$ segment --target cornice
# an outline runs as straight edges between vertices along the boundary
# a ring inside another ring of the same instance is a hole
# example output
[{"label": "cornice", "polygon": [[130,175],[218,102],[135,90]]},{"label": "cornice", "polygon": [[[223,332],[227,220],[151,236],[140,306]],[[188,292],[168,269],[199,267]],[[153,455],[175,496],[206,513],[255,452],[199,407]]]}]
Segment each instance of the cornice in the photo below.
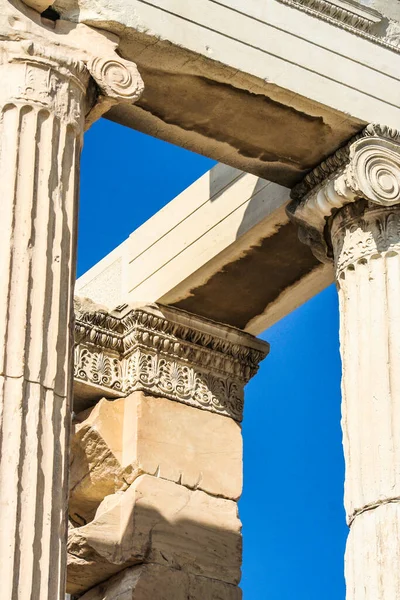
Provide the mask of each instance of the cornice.
[{"label": "cornice", "polygon": [[378,12],[357,3],[346,0],[277,0],[281,3],[301,11],[309,15],[319,19],[383,47],[396,52],[400,52],[400,46],[381,37],[374,32],[374,27],[383,21],[382,15]]},{"label": "cornice", "polygon": [[268,354],[268,344],[244,332],[191,315],[183,311],[160,305],[133,306],[125,305],[111,312],[86,300],[76,299],[75,304],[76,319],[75,324],[75,380],[104,389],[104,395],[107,395],[107,389],[119,395],[127,395],[133,391],[140,390],[229,416],[239,421],[242,417],[244,386],[257,371],[259,362]]},{"label": "cornice", "polygon": [[390,207],[400,203],[400,134],[397,130],[379,125],[370,125],[317,167],[297,186],[292,191],[292,200],[287,209],[288,215],[299,227],[299,238],[311,247],[317,258],[323,262],[331,260],[333,255],[328,224],[330,218],[343,207],[358,200],[365,200],[374,205]]}]

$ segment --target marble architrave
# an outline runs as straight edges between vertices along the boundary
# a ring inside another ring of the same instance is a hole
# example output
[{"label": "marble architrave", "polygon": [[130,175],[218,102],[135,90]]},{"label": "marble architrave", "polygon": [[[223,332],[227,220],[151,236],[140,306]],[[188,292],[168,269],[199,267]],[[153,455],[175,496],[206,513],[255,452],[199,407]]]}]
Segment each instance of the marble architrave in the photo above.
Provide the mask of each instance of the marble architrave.
[{"label": "marble architrave", "polygon": [[398,566],[400,558],[400,438],[399,434],[400,414],[400,135],[396,130],[372,124],[347,145],[314,170],[293,192],[294,200],[288,210],[300,227],[301,239],[310,245],[314,253],[323,261],[334,260],[340,307],[340,339],[343,371],[342,384],[342,418],[343,440],[346,466],[345,505],[350,532],[347,545],[345,565],[348,600],[382,600],[400,598],[400,578]]}]

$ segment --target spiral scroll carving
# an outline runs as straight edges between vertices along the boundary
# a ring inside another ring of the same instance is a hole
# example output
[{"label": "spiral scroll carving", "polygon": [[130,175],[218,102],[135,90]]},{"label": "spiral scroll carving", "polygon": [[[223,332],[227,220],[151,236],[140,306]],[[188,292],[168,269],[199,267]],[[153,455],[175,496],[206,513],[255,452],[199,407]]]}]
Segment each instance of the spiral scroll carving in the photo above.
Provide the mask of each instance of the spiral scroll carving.
[{"label": "spiral scroll carving", "polygon": [[139,98],[143,90],[143,82],[136,66],[134,63],[113,57],[94,57],[88,63],[88,69],[90,73],[100,89],[102,95],[108,98],[113,99],[119,102],[133,103]]},{"label": "spiral scroll carving", "polygon": [[331,226],[333,217],[344,208],[360,201],[367,201],[369,206],[377,206],[389,208],[400,204],[400,137],[397,131],[381,125],[369,125],[360,137],[348,144],[344,150],[328,159],[314,172],[305,178],[304,183],[299,185],[292,196],[293,200],[287,207],[288,216],[302,229],[301,240],[310,246],[316,257],[323,262],[331,260],[333,255]]},{"label": "spiral scroll carving", "polygon": [[353,161],[350,164],[348,175],[349,186],[358,194],[362,197],[372,202],[382,206],[392,206],[400,202],[400,157],[398,145],[384,140],[377,140],[374,144],[366,140],[360,140],[356,145]]}]

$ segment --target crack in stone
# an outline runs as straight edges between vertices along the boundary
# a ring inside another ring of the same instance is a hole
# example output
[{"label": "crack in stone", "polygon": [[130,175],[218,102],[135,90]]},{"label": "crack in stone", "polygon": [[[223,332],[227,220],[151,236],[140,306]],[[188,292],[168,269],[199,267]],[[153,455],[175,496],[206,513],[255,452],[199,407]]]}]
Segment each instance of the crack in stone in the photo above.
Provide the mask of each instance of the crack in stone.
[{"label": "crack in stone", "polygon": [[356,509],[349,519],[348,523],[350,528],[356,517],[362,514],[373,510],[379,507],[384,505],[391,504],[400,503],[400,497],[398,496],[396,497],[388,498],[366,505],[360,509]]}]

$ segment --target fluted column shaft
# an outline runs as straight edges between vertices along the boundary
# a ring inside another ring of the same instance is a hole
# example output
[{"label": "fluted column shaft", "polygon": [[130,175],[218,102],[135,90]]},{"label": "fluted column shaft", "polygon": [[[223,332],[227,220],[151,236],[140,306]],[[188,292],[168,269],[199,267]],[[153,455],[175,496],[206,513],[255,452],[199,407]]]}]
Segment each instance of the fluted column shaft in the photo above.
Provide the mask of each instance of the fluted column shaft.
[{"label": "fluted column shaft", "polygon": [[72,329],[72,300],[75,266],[78,172],[85,113],[86,89],[89,77],[83,64],[27,42],[1,42],[0,47],[0,229],[0,577],[1,597],[5,600],[54,600],[64,597],[65,574],[66,500],[66,464],[70,416]]},{"label": "fluted column shaft", "polygon": [[340,304],[340,335],[343,370],[342,385],[342,417],[343,439],[346,465],[345,506],[350,530],[346,553],[346,566],[347,596],[349,600],[400,599],[400,345],[400,207],[369,206],[363,200],[345,207],[334,217],[331,231]]},{"label": "fluted column shaft", "polygon": [[368,126],[346,145],[313,170],[292,192],[293,201],[288,208],[289,215],[300,227],[300,237],[323,263],[334,259],[340,306],[340,334],[342,365],[342,416],[343,442],[346,466],[345,489],[345,507],[350,528],[345,561],[347,600],[400,600],[400,249],[400,131],[376,123]]}]

